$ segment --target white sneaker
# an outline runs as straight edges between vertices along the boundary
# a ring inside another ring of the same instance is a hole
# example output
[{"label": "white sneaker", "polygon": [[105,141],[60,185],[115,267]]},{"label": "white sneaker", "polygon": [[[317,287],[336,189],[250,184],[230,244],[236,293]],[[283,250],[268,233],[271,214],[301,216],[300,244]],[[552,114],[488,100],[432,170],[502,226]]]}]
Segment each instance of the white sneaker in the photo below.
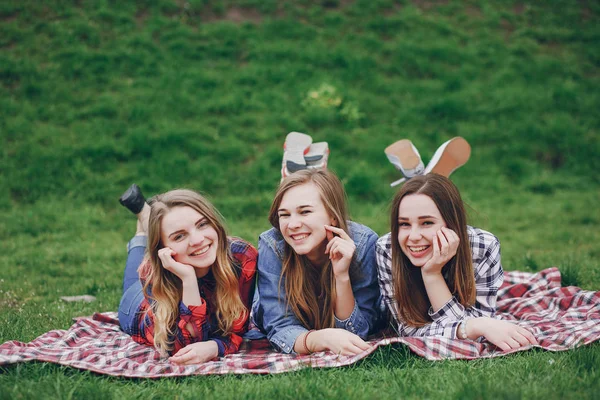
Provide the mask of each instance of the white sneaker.
[{"label": "white sneaker", "polygon": [[389,161],[403,174],[406,179],[409,179],[417,175],[423,174],[424,166],[418,151],[409,139],[402,139],[390,145],[385,149],[385,153]]},{"label": "white sneaker", "polygon": [[312,139],[310,136],[303,133],[295,132],[290,132],[286,137],[284,144],[284,152],[282,165],[291,173],[307,168],[305,159],[304,158],[305,154],[307,154],[312,143]]},{"label": "white sneaker", "polygon": [[461,137],[456,137],[446,142],[439,147],[425,169],[425,174],[430,173],[435,173],[447,177],[449,177],[452,172],[463,165],[469,160],[471,152],[471,147],[465,139]]},{"label": "white sneaker", "polygon": [[[310,144],[309,151],[304,155],[304,159],[306,163],[306,169],[323,169],[327,168],[328,158],[330,153],[327,142],[318,142]],[[285,157],[282,162],[282,167],[281,172],[282,180],[291,174],[291,173],[287,167]]]},{"label": "white sneaker", "polygon": [[321,168],[326,168],[330,151],[329,150],[327,142],[319,142],[315,143],[312,143],[309,149],[309,151],[304,157],[307,167],[316,169]]}]

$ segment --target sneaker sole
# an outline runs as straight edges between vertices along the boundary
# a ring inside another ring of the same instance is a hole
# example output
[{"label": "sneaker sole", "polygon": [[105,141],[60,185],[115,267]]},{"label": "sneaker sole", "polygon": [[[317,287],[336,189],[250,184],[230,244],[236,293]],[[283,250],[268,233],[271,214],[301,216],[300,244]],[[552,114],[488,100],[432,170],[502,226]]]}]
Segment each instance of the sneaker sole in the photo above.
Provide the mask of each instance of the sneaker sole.
[{"label": "sneaker sole", "polygon": [[318,161],[324,158],[327,158],[329,154],[328,143],[326,142],[320,142],[316,143],[312,143],[310,147],[308,153],[305,154],[304,158],[307,164],[313,163]]},{"label": "sneaker sole", "polygon": [[284,154],[285,164],[290,173],[306,168],[306,162],[303,156],[308,153],[313,139],[308,135],[297,132],[290,132],[286,137],[284,145]]},{"label": "sneaker sole", "polygon": [[466,163],[470,159],[471,148],[467,141],[461,137],[458,137],[451,139],[443,150],[442,154],[435,166],[433,166],[429,172],[449,177],[452,172]]},{"label": "sneaker sole", "polygon": [[402,169],[407,170],[412,170],[418,167],[421,160],[419,156],[414,151],[411,140],[403,139],[388,146],[384,151],[390,162],[396,166],[397,163],[400,163]]}]

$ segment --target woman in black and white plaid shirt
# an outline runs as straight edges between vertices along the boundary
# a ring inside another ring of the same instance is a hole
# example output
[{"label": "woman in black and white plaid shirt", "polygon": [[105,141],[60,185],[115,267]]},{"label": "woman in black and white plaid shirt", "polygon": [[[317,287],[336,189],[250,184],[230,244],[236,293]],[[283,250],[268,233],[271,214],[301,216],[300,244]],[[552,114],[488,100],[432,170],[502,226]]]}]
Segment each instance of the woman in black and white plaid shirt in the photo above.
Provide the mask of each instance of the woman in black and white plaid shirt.
[{"label": "woman in black and white plaid shirt", "polygon": [[378,239],[376,248],[379,282],[385,304],[393,319],[394,326],[400,336],[440,336],[463,339],[475,339],[482,336],[504,350],[538,343],[529,331],[514,324],[493,318],[496,308],[497,292],[503,281],[503,273],[500,261],[500,243],[493,234],[467,225],[464,207],[458,189],[448,178],[431,173],[409,179],[395,197],[392,205],[391,232]]}]

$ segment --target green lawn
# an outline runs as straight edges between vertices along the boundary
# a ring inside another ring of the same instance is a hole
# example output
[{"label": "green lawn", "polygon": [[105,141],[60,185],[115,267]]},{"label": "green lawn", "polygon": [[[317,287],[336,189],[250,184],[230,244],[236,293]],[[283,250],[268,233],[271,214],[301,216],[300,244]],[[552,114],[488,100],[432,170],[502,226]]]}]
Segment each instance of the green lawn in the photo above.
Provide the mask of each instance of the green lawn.
[{"label": "green lawn", "polygon": [[[256,243],[258,234],[269,227],[266,215],[279,178],[283,139],[290,130],[307,132],[317,141],[327,140],[332,151],[329,164],[347,186],[353,218],[382,234],[388,231],[388,204],[395,191],[387,185],[400,177],[382,152],[387,145],[404,137],[412,140],[427,163],[438,145],[456,135],[464,136],[474,148],[470,162],[452,176],[471,208],[472,224],[494,232],[501,240],[504,269],[534,271],[558,265],[567,284],[600,291],[600,177],[600,5],[593,1],[570,2],[333,0],[307,1],[244,0],[238,1],[179,0],[97,1],[0,1],[0,341],[29,341],[50,329],[66,329],[74,316],[118,309],[126,242],[135,229],[134,219],[116,200],[133,181],[149,195],[180,186],[206,192],[227,219],[230,232]],[[533,351],[490,360],[429,362],[400,347],[381,349],[358,365],[342,369],[308,370],[274,376],[195,377],[152,381],[116,379],[49,364],[33,363],[0,368],[0,398],[199,398],[204,395],[222,398],[597,398],[600,391],[600,344],[562,353]],[[98,300],[92,304],[63,303],[60,295],[94,294]]]}]

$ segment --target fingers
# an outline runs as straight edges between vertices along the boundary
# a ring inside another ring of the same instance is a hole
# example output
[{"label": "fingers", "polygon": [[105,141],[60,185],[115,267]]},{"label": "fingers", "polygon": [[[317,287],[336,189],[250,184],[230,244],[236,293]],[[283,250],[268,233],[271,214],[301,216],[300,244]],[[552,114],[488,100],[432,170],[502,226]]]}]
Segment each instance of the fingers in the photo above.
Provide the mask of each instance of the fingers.
[{"label": "fingers", "polygon": [[326,237],[328,241],[331,241],[334,237],[334,235],[332,231],[326,229]]},{"label": "fingers", "polygon": [[443,257],[448,257],[449,247],[448,241],[442,230],[437,231],[437,237],[439,241],[440,245],[440,255]]},{"label": "fingers", "polygon": [[353,356],[362,353],[363,351],[361,348],[353,344],[352,344],[343,350],[341,354],[344,355]]},{"label": "fingers", "polygon": [[187,346],[182,348],[173,355],[173,357],[178,357],[182,356],[187,353],[191,351],[191,347],[189,346]]},{"label": "fingers", "polygon": [[356,340],[354,343],[357,347],[363,351],[370,349],[372,346],[363,340],[362,339],[358,342],[358,344]]},{"label": "fingers", "polygon": [[510,347],[510,349],[516,349],[521,347],[521,345],[515,338],[511,337],[507,338],[506,342]]},{"label": "fingers", "polygon": [[529,339],[517,331],[513,336],[513,339],[518,342],[518,347],[522,347],[526,346],[530,344]]},{"label": "fingers", "polygon": [[173,250],[168,247],[164,247],[158,251],[158,255],[163,265],[163,266],[168,265],[176,254]]},{"label": "fingers", "polygon": [[345,240],[351,240],[351,238],[349,236],[343,229],[335,227],[328,225],[324,225],[324,228],[328,231],[333,233]]},{"label": "fingers", "polygon": [[533,333],[526,329],[524,329],[525,331],[524,335],[532,345],[539,345],[539,343],[535,336],[534,337]]},{"label": "fingers", "polygon": [[436,258],[440,256],[440,247],[437,234],[438,233],[434,234],[432,239],[433,245],[433,254],[432,258]]},{"label": "fingers", "polygon": [[330,258],[335,258],[336,255],[339,255],[343,257],[351,257],[354,253],[355,247],[354,242],[344,240],[340,237],[334,237],[327,245],[325,250],[325,254],[330,254]]},{"label": "fingers", "polygon": [[445,236],[448,242],[448,256],[452,257],[456,254],[460,241],[460,239],[458,235],[452,230],[445,227],[441,227],[443,228],[441,229]]},{"label": "fingers", "polygon": [[190,363],[194,360],[195,356],[195,352],[189,351],[184,354],[180,355],[178,355],[178,354],[170,358],[170,362],[171,360],[172,362],[180,365],[184,365]]},{"label": "fingers", "polygon": [[498,347],[503,351],[507,351],[511,349],[510,345],[505,342],[499,342],[494,344]]},{"label": "fingers", "polygon": [[531,344],[533,345],[537,345],[539,344],[537,340],[533,334],[528,330],[524,328],[520,327],[518,327],[517,333],[520,339],[522,337],[525,342],[521,341],[522,340],[517,339],[523,346]]}]

